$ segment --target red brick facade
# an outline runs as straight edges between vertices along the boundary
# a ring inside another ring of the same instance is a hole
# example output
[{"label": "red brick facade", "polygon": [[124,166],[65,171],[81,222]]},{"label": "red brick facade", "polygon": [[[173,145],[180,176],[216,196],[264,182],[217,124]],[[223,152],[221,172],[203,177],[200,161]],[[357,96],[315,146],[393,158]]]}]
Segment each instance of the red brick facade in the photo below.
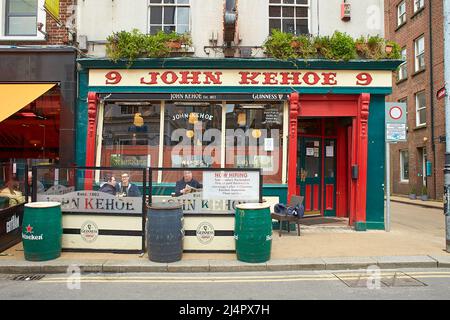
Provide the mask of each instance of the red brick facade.
[{"label": "red brick facade", "polygon": [[[60,18],[61,24],[59,25],[48,13],[46,16],[46,31],[45,31],[48,35],[48,40],[46,41],[39,40],[37,41],[30,40],[26,41],[16,41],[0,40],[0,45],[68,45],[72,45],[73,41],[71,40],[75,38],[75,34],[72,38],[66,26],[70,26],[70,22],[75,26],[75,6],[78,0],[60,0]],[[43,8],[39,8],[40,11]]]},{"label": "red brick facade", "polygon": [[[444,100],[436,100],[436,92],[444,86],[443,9],[443,0],[424,0],[424,8],[414,13],[414,0],[404,0],[406,4],[406,22],[398,28],[397,23],[397,6],[403,1],[399,0],[385,0],[385,18],[386,38],[398,42],[402,48],[407,47],[407,67],[408,75],[406,79],[398,82],[396,73],[393,80],[393,94],[386,99],[390,101],[398,101],[406,98],[408,106],[408,142],[391,145],[391,168],[392,194],[409,194],[414,188],[417,195],[421,195],[423,190],[423,184],[425,180],[429,197],[442,199],[443,189],[443,175],[445,144],[439,142],[439,137],[445,135]],[[423,34],[425,39],[425,70],[415,73],[415,52],[414,41]],[[426,125],[417,127],[416,122],[416,101],[415,94],[424,90],[426,97]],[[409,181],[401,181],[400,164],[400,153],[403,149],[409,151]],[[431,176],[423,177],[422,151],[426,151],[426,160],[431,162],[432,168]],[[430,82],[433,75],[433,84]]]}]

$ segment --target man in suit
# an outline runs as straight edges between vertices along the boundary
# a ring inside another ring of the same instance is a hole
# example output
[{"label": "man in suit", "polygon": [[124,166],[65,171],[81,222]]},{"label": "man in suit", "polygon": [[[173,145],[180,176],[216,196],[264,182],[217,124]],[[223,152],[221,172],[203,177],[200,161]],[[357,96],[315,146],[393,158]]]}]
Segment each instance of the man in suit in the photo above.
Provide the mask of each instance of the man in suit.
[{"label": "man in suit", "polygon": [[197,180],[193,179],[192,171],[184,171],[183,178],[180,180],[176,182],[175,191],[175,196],[179,196],[190,193],[196,189],[201,189],[203,188],[202,184],[197,181]]},{"label": "man in suit", "polygon": [[142,195],[141,194],[138,187],[134,184],[130,182],[130,178],[128,173],[123,173],[121,176],[121,182],[117,184],[116,188],[119,195],[127,197],[139,197]]}]

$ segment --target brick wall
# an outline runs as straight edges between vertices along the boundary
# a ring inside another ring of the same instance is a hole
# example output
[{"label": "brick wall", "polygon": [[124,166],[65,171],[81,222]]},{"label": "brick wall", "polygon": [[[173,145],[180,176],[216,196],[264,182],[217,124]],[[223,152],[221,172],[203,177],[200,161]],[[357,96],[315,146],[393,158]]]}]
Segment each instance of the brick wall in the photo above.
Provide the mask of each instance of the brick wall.
[{"label": "brick wall", "polygon": [[[395,74],[393,78],[393,94],[388,97],[387,101],[396,101],[407,98],[408,102],[408,142],[391,145],[392,192],[398,194],[408,194],[411,188],[415,187],[418,193],[421,194],[422,186],[422,177],[418,175],[422,173],[419,148],[426,148],[427,160],[432,162],[433,175],[426,178],[427,187],[429,196],[433,198],[442,198],[443,190],[443,173],[445,145],[439,142],[439,137],[445,133],[444,100],[436,100],[436,92],[444,86],[443,20],[443,0],[425,0],[425,8],[414,15],[413,0],[406,0],[406,8],[407,16],[406,23],[400,27],[397,27],[397,5],[401,2],[398,0],[385,0],[385,12],[386,38],[396,41],[403,47],[407,47],[408,78],[398,84]],[[416,112],[415,93],[425,90],[426,96],[427,116],[426,127],[416,127]],[[424,71],[415,73],[414,40],[421,36],[425,35],[425,61],[426,67]],[[409,183],[400,182],[400,150],[409,150]],[[434,151],[433,146],[431,125],[432,121],[431,98],[434,103]],[[433,42],[432,46],[433,52],[433,63],[430,62],[430,31],[432,32]],[[429,20],[430,2],[432,6],[432,27]],[[433,72],[433,78],[434,88],[432,88],[430,71]]]}]

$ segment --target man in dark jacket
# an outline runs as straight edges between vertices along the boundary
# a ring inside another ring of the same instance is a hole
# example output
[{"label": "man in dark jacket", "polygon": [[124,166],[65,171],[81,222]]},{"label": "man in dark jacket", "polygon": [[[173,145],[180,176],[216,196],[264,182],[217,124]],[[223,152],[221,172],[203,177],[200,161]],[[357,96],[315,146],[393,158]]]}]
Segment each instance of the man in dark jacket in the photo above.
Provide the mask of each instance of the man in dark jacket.
[{"label": "man in dark jacket", "polygon": [[139,197],[142,195],[141,194],[138,187],[130,182],[130,178],[128,174],[129,173],[123,173],[121,177],[122,178],[122,182],[117,185],[116,188],[117,192],[122,196],[129,197]]},{"label": "man in dark jacket", "polygon": [[102,192],[112,195],[116,195],[116,180],[114,176],[109,176],[105,178],[106,182],[100,187],[99,191]]},{"label": "man in dark jacket", "polygon": [[192,172],[190,171],[184,171],[184,174],[182,179],[176,182],[175,191],[175,196],[180,196],[191,192],[196,190],[197,189],[201,189],[203,188],[202,184],[197,181],[197,180],[193,179]]}]

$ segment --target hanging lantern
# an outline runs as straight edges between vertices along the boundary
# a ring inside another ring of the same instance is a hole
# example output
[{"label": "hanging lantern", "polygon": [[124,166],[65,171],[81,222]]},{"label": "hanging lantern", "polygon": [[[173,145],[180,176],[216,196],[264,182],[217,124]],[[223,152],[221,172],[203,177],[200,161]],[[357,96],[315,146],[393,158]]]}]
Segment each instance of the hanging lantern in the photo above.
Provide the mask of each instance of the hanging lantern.
[{"label": "hanging lantern", "polygon": [[194,124],[198,122],[198,113],[191,112],[189,115],[189,120],[188,120],[190,124]]},{"label": "hanging lantern", "polygon": [[237,122],[240,127],[245,126],[247,121],[246,117],[246,113],[244,112],[242,112],[238,114]]},{"label": "hanging lantern", "polygon": [[194,136],[194,131],[192,130],[187,130],[186,133],[186,137],[189,137],[187,138],[192,139]]},{"label": "hanging lantern", "polygon": [[255,139],[259,139],[261,137],[262,133],[260,129],[253,129],[252,131],[252,135]]}]

